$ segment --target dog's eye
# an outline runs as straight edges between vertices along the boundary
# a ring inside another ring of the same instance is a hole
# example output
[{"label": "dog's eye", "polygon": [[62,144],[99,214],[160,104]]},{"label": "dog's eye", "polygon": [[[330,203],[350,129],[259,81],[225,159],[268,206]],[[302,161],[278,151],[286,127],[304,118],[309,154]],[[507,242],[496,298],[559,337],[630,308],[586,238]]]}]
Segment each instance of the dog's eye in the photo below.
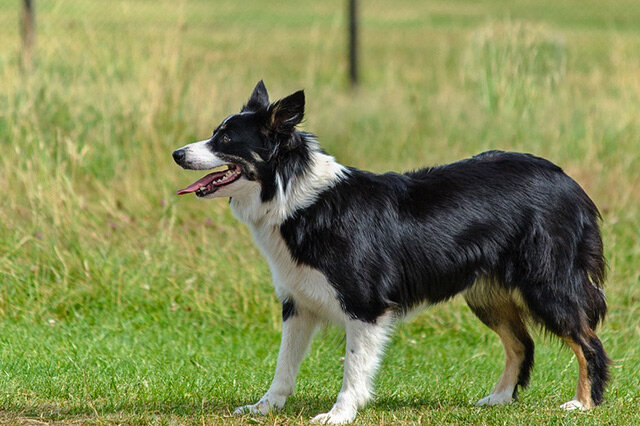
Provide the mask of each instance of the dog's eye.
[{"label": "dog's eye", "polygon": [[222,142],[226,144],[227,143],[231,142],[231,138],[227,135],[223,135],[222,138]]}]

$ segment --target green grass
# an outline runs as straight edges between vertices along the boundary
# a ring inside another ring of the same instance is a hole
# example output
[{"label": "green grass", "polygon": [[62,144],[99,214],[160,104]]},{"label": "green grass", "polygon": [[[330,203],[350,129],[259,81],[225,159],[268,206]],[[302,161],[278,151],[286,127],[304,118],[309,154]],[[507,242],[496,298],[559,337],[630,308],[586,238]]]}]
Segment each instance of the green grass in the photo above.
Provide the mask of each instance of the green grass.
[{"label": "green grass", "polygon": [[[615,363],[605,404],[589,413],[565,413],[556,408],[573,395],[578,366],[568,350],[539,336],[531,387],[521,394],[521,402],[507,407],[480,409],[471,404],[491,390],[504,363],[499,339],[483,326],[460,300],[431,309],[401,327],[394,335],[377,380],[377,399],[356,418],[359,423],[598,424],[639,423],[640,385],[640,240],[640,8],[635,1],[502,1],[362,2],[362,87],[352,92],[345,83],[344,1],[255,2],[161,1],[37,1],[39,34],[32,70],[24,75],[19,67],[18,1],[0,3],[0,187],[0,419],[0,423],[58,422],[191,424],[252,422],[228,416],[233,407],[256,400],[268,386],[275,366],[279,337],[280,307],[270,284],[270,274],[247,230],[233,219],[224,200],[205,202],[172,195],[195,176],[174,166],[170,151],[207,135],[222,118],[240,108],[256,81],[263,77],[273,97],[305,88],[308,101],[305,129],[316,132],[325,148],[343,163],[377,171],[406,169],[451,161],[488,149],[511,149],[536,153],[562,165],[590,194],[603,211],[603,230],[609,267],[607,287],[610,315],[599,334]],[[340,387],[344,340],[340,331],[329,329],[320,333],[303,365],[297,391],[282,414],[256,420],[260,423],[301,423],[330,407]]]}]

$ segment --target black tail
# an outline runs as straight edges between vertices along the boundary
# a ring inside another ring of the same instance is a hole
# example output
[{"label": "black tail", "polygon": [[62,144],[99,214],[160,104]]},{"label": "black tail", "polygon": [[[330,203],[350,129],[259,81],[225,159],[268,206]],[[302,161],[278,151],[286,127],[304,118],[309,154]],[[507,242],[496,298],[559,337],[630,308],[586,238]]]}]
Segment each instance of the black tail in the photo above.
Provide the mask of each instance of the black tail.
[{"label": "black tail", "polygon": [[598,222],[600,215],[594,204],[587,198],[587,204],[591,218],[584,224],[583,235],[578,248],[578,260],[581,265],[582,275],[582,283],[584,290],[584,308],[589,326],[591,329],[595,330],[598,324],[604,320],[606,315],[607,309],[605,296],[603,290],[604,283],[606,276],[606,264],[603,252],[603,245],[599,228]]},{"label": "black tail", "polygon": [[[604,321],[607,310],[606,300],[603,290],[606,273],[606,263],[603,252],[603,244],[598,223],[601,218],[600,214],[595,205],[585,194],[585,203],[588,207],[591,218],[584,225],[583,237],[578,250],[583,272],[582,283],[585,293],[583,306],[590,329],[594,330],[600,322]],[[588,365],[588,375],[591,382],[591,397],[594,404],[598,405],[602,403],[606,385],[609,380],[609,368],[611,361],[598,337],[592,331],[585,336],[581,336],[579,341]]]}]

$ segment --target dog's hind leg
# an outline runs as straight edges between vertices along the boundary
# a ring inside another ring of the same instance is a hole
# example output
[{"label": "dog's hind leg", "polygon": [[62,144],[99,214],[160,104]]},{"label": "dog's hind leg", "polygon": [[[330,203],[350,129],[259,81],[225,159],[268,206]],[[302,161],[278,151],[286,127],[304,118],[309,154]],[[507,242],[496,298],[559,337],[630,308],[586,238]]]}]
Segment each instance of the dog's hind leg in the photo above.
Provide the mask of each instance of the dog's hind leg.
[{"label": "dog's hind leg", "polygon": [[565,341],[573,351],[577,359],[578,363],[579,376],[575,395],[573,399],[561,405],[560,408],[568,410],[581,410],[588,409],[593,407],[593,402],[591,396],[591,380],[589,379],[588,366],[588,362],[585,356],[582,346],[570,338],[566,338]]},{"label": "dog's hind leg", "polygon": [[346,325],[346,345],[343,383],[336,402],[329,412],[320,414],[313,418],[311,422],[320,423],[339,424],[351,422],[355,417],[358,409],[364,406],[371,396],[372,382],[393,322],[393,314],[389,313],[377,319],[375,323],[368,323],[357,320],[349,320]]},{"label": "dog's hind leg", "polygon": [[250,414],[267,414],[270,410],[283,408],[287,397],[293,393],[298,369],[311,342],[314,333],[320,321],[311,313],[296,306],[290,301],[283,301],[283,320],[281,346],[278,356],[275,374],[271,386],[261,399],[255,404],[238,407],[234,412],[235,415]]},{"label": "dog's hind leg", "polygon": [[[527,293],[522,293],[531,313],[549,331],[561,338],[572,350],[576,356],[578,363],[578,380],[576,393],[573,399],[561,405],[561,408],[569,410],[580,409],[589,409],[600,404],[603,399],[605,387],[609,379],[609,367],[610,361],[601,342],[593,331],[598,319],[604,316],[604,302],[591,300],[583,296],[570,293],[582,287],[555,286],[555,294],[552,287],[547,287],[547,291],[531,291]],[[598,306],[601,310],[588,311],[593,306]],[[529,286],[529,290],[537,287]],[[553,293],[553,298],[547,295]]]},{"label": "dog's hind leg", "polygon": [[506,360],[504,370],[491,394],[478,401],[476,405],[496,405],[510,403],[517,397],[518,386],[526,387],[529,381],[530,375],[534,360],[534,343],[529,334],[525,323],[523,319],[524,313],[509,292],[489,283],[479,283],[465,293],[465,298],[470,308],[485,324],[499,335],[504,349]]},{"label": "dog's hind leg", "polygon": [[609,360],[600,341],[594,333],[589,331],[586,338],[578,338],[577,341],[571,338],[564,338],[565,341],[573,351],[577,358],[579,374],[576,393],[573,399],[561,405],[561,408],[568,410],[583,409],[588,409],[600,403],[603,398],[604,388],[608,378],[608,368]]},{"label": "dog's hind leg", "polygon": [[[577,305],[567,301],[561,305],[557,302],[548,300],[545,305],[539,305],[537,315],[545,327],[564,340],[574,353],[578,362],[578,381],[575,395],[573,399],[561,405],[562,409],[571,410],[579,409],[584,410],[593,408],[602,402],[606,385],[609,379],[609,366],[611,362],[607,355],[601,342],[589,325],[587,315]],[[560,311],[563,315],[557,315]],[[540,306],[545,306],[541,310]]]}]

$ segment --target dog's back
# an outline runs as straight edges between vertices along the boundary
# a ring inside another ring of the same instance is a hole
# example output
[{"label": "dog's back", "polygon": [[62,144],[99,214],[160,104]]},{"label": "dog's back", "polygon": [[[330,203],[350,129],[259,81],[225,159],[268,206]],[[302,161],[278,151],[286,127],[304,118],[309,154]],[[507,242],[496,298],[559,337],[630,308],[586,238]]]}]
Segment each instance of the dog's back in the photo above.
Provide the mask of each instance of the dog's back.
[{"label": "dog's back", "polygon": [[[456,163],[407,173],[378,175],[351,169],[346,178],[321,194],[314,204],[297,212],[281,225],[281,231],[295,259],[324,272],[341,295],[347,309],[356,317],[371,321],[390,308],[409,309],[426,301],[434,303],[444,300],[465,289],[481,277],[495,279],[510,289],[517,288],[526,292],[550,287],[576,292],[581,288],[567,281],[578,276],[591,288],[601,285],[604,273],[597,209],[578,185],[559,168],[548,161],[525,154],[490,152]],[[589,324],[594,325],[604,314],[603,310],[587,305]],[[587,301],[587,295],[573,295]]]}]

